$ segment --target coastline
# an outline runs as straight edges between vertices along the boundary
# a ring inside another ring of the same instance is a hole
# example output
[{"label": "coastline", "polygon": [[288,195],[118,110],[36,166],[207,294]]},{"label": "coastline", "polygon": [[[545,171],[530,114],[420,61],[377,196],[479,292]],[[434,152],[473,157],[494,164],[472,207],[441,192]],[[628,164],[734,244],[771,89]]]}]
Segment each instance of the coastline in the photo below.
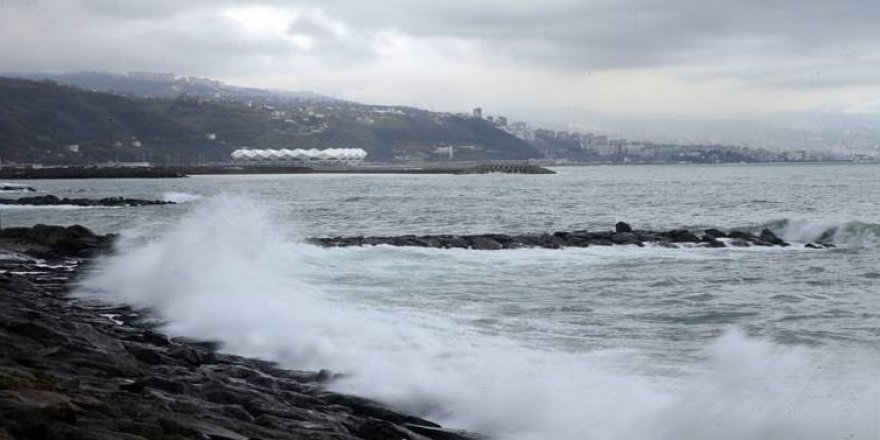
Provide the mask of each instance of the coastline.
[{"label": "coastline", "polygon": [[434,439],[469,440],[480,436],[443,428],[432,422],[393,410],[376,402],[327,390],[336,374],[326,371],[290,371],[270,362],[223,353],[217,343],[165,336],[147,311],[75,298],[70,295],[78,277],[86,270],[92,258],[111,249],[114,235],[98,236],[82,226],[61,227],[43,225],[0,239],[0,432],[0,438],[91,439],[141,439],[202,438],[238,440],[251,438],[370,439],[398,438],[416,440]]},{"label": "coastline", "polygon": [[478,164],[465,163],[456,165],[426,166],[377,166],[326,168],[319,168],[284,166],[217,166],[118,168],[68,167],[48,168],[8,168],[0,169],[0,179],[9,180],[73,179],[148,178],[181,178],[196,175],[220,175],[301,174],[446,174],[450,175],[502,173],[507,174],[556,174],[552,170],[536,165],[518,163],[504,164]]}]

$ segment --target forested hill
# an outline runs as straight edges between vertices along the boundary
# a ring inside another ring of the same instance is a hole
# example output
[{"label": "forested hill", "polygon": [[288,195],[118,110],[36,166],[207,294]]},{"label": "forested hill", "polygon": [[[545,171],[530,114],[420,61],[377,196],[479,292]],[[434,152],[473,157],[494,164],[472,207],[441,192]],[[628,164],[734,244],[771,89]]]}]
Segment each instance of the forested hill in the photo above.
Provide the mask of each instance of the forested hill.
[{"label": "forested hill", "polygon": [[209,98],[183,95],[173,99],[135,98],[59,85],[53,82],[0,78],[0,160],[4,163],[84,164],[108,161],[150,161],[161,165],[194,164],[202,162],[227,160],[230,152],[242,146],[264,148],[361,147],[369,152],[368,160],[378,161],[409,160],[444,160],[449,157],[442,147],[453,146],[456,160],[524,159],[540,155],[533,146],[507,133],[485,120],[402,107],[370,106],[340,101],[269,104],[251,100],[243,101],[221,97]]}]

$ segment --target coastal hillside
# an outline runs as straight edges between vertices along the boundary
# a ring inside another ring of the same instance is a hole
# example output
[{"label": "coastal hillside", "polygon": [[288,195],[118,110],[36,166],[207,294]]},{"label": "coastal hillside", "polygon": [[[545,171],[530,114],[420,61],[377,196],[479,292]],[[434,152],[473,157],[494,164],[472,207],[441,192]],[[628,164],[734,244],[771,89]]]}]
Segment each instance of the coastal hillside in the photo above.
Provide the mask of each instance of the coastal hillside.
[{"label": "coastal hillside", "polygon": [[175,98],[141,98],[87,90],[46,81],[0,78],[0,160],[5,163],[86,164],[110,161],[147,161],[162,165],[190,165],[228,160],[229,153],[243,146],[262,148],[284,148],[361,147],[368,151],[370,161],[449,161],[449,146],[455,160],[529,159],[540,155],[533,146],[499,129],[489,121],[457,115],[430,112],[406,107],[371,106],[348,102],[291,100],[269,103],[256,99],[180,95]]}]

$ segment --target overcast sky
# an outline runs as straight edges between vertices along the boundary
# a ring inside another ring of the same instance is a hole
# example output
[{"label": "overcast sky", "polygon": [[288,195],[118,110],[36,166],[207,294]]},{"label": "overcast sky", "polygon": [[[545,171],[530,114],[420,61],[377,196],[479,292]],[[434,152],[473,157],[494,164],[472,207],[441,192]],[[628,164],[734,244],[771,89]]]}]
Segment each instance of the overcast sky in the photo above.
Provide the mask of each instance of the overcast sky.
[{"label": "overcast sky", "polygon": [[490,110],[517,107],[569,106],[608,112],[651,112],[709,114],[787,110],[880,111],[880,0],[325,0],[321,1],[243,0],[0,0],[0,71],[150,70],[217,78],[233,84],[311,91],[364,102],[413,105],[441,110],[465,110],[478,105]]}]

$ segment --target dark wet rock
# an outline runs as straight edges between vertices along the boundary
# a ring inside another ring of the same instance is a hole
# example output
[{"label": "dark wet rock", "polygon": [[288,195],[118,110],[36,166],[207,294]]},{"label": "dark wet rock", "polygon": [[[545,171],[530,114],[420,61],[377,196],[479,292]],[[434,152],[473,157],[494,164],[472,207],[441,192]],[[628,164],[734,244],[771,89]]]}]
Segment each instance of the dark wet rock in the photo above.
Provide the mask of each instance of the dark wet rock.
[{"label": "dark wet rock", "polygon": [[720,230],[716,229],[713,229],[709,228],[711,229],[706,229],[704,232],[706,237],[707,236],[713,238],[728,238],[728,234]]},{"label": "dark wet rock", "polygon": [[749,247],[750,245],[749,241],[746,240],[741,238],[733,238],[729,243],[730,246],[735,247]]},{"label": "dark wet rock", "polygon": [[676,233],[672,235],[672,240],[677,243],[699,243],[701,240],[701,238],[692,232],[688,231],[676,231]]},{"label": "dark wet rock", "polygon": [[[287,371],[274,363],[221,353],[219,343],[181,338],[170,338],[160,333],[147,312],[67,298],[66,289],[52,290],[48,286],[69,284],[78,272],[70,265],[82,260],[67,260],[61,247],[64,238],[100,238],[84,228],[41,227],[2,231],[0,245],[3,252],[21,252],[33,246],[54,259],[39,262],[23,255],[0,260],[0,364],[0,439],[92,440],[253,439],[402,439],[415,440],[479,438],[477,436],[441,428],[433,423],[366,399],[333,393],[324,388],[340,375],[329,371]],[[500,245],[505,244],[492,237],[483,237]],[[52,285],[42,282],[51,277]]]},{"label": "dark wet rock", "polygon": [[771,230],[767,229],[763,229],[759,236],[760,240],[771,244],[777,246],[788,246],[788,244],[777,236]]},{"label": "dark wet rock", "polygon": [[159,377],[149,377],[149,378],[121,385],[120,389],[138,394],[146,388],[151,388],[175,394],[182,394],[186,389],[186,384],[180,382]]},{"label": "dark wet rock", "polygon": [[489,237],[483,236],[477,236],[472,239],[471,244],[473,249],[484,250],[498,250],[503,248],[503,245],[494,239]]},{"label": "dark wet rock", "polygon": [[737,239],[747,241],[752,241],[756,239],[755,235],[742,231],[736,231],[736,230],[728,233],[729,238]]},{"label": "dark wet rock", "polygon": [[453,430],[431,426],[426,426],[410,424],[403,425],[418,434],[428,436],[431,438],[441,440],[466,440],[474,438],[474,434],[463,431]]},{"label": "dark wet rock", "polygon": [[9,191],[7,192],[15,191],[19,191],[36,192],[36,189],[32,187],[27,186],[13,185],[4,185],[0,186],[0,191]]},{"label": "dark wet rock", "polygon": [[614,244],[621,245],[637,245],[641,244],[639,237],[635,234],[631,232],[617,232],[611,236],[611,240]]},{"label": "dark wet rock", "polygon": [[173,435],[182,435],[189,438],[201,438],[215,440],[249,440],[249,437],[242,435],[231,430],[210,422],[195,419],[176,416],[170,416],[161,419],[161,425],[165,433]]},{"label": "dark wet rock", "polygon": [[615,232],[620,233],[629,233],[633,232],[633,231],[630,225],[624,222],[617,222],[615,226]]},{"label": "dark wet rock", "polygon": [[31,227],[11,227],[0,229],[0,244],[14,248],[19,247],[23,251],[40,258],[85,257],[110,248],[117,237],[113,234],[99,235],[82,225],[62,226],[38,224]]},{"label": "dark wet rock", "polygon": [[722,248],[727,246],[721,241],[714,238],[709,237],[708,239],[704,239],[705,245],[706,246],[712,248]]},{"label": "dark wet rock", "polygon": [[87,207],[92,206],[124,206],[131,207],[136,206],[159,205],[174,204],[174,202],[158,200],[149,200],[118,197],[109,197],[97,199],[77,198],[63,198],[53,195],[25,197],[16,199],[0,198],[0,204],[5,205],[22,205],[45,206],[64,205],[83,206]]},{"label": "dark wet rock", "polygon": [[811,243],[807,243],[805,246],[805,248],[816,249],[821,249],[822,247],[822,246]]}]

